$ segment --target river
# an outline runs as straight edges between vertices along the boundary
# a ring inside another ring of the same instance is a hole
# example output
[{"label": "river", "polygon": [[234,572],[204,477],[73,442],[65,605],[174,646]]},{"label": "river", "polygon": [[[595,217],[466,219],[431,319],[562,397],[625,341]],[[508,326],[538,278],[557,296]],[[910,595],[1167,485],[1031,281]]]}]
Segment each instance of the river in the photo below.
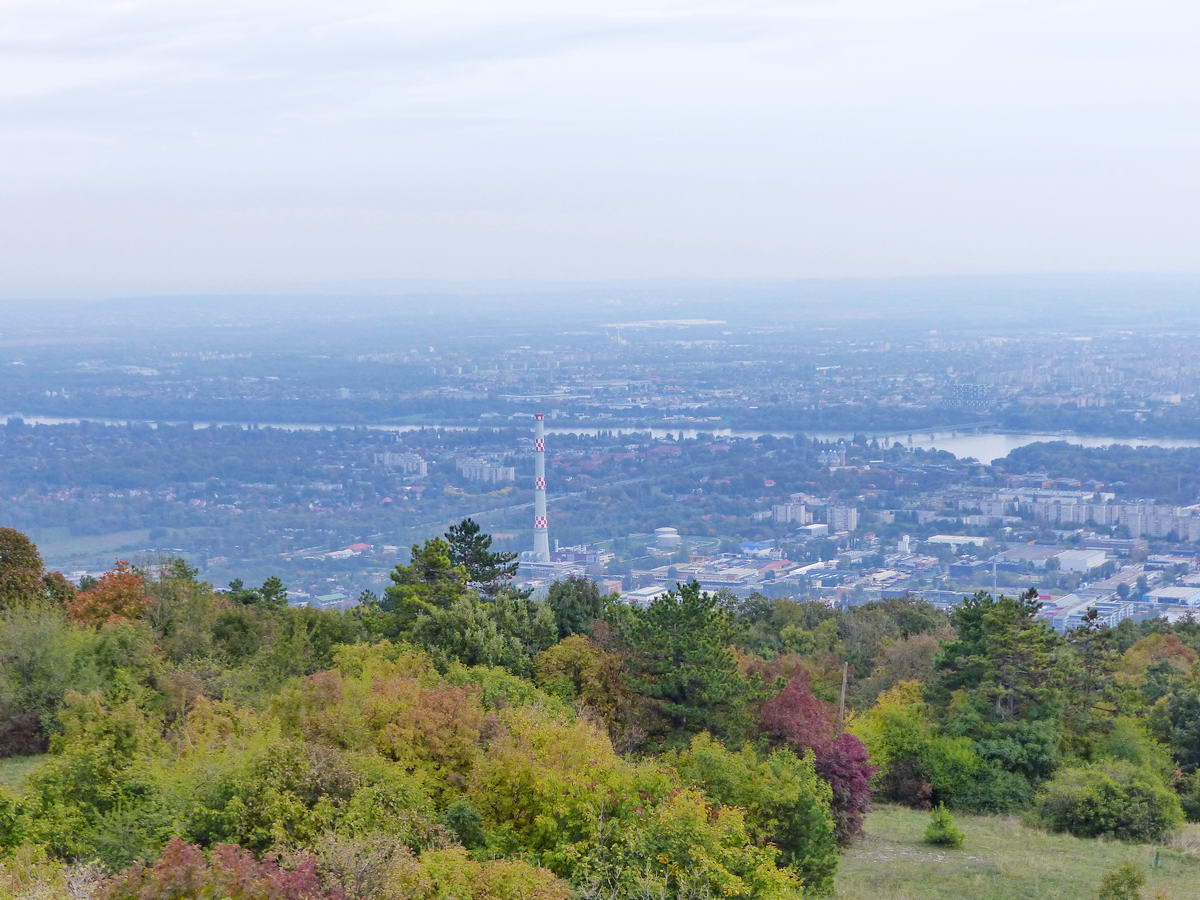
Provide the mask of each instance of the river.
[{"label": "river", "polygon": [[[1014,449],[1040,441],[1063,441],[1087,447],[1100,447],[1116,444],[1173,448],[1184,447],[1200,447],[1200,439],[1141,438],[1083,435],[1071,432],[1045,433],[934,430],[907,434],[890,433],[874,435],[883,443],[899,442],[910,447],[943,450],[960,457],[971,457],[987,462],[1005,456]],[[730,438],[755,438],[768,434],[783,437],[791,436],[793,432],[741,430],[722,428],[703,429],[659,427],[595,427],[546,425],[548,434],[596,435],[600,433],[625,434],[650,434],[656,438],[694,438],[702,434]],[[496,427],[512,428],[514,423],[507,421],[485,426],[364,424],[359,426],[331,423],[261,423],[261,427],[309,431],[357,427],[390,432],[407,432],[428,428],[462,431]],[[75,424],[83,420],[112,425],[126,425],[135,420],[93,417],[63,417],[9,413],[0,415],[0,420],[17,416],[31,424]],[[850,435],[844,432],[803,432],[807,437],[830,441],[849,439]],[[252,427],[246,423],[228,422],[192,422],[195,428],[222,426]],[[180,425],[186,422],[163,420],[163,424]]]}]

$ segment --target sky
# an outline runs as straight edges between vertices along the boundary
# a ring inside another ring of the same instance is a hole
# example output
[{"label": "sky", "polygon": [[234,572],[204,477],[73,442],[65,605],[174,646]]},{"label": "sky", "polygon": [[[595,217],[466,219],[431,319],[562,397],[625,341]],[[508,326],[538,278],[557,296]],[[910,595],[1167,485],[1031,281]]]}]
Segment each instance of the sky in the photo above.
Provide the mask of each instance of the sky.
[{"label": "sky", "polygon": [[1195,273],[1200,220],[1200,53],[1200,5],[1191,0],[692,0],[123,0],[0,0],[0,298],[220,291],[396,280],[566,280],[1142,272]]}]

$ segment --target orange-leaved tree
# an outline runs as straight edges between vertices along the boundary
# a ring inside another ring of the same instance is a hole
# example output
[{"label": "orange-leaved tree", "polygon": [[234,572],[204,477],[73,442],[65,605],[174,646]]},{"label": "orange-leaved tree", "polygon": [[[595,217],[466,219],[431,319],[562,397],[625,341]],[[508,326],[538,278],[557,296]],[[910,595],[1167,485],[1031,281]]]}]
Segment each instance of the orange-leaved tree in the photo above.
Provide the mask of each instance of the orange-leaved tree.
[{"label": "orange-leaved tree", "polygon": [[144,590],[144,578],[132,569],[128,561],[120,560],[115,563],[114,569],[102,575],[95,585],[89,589],[77,593],[67,606],[69,617],[78,624],[98,626],[107,622],[137,618],[141,616],[149,604],[151,599]]}]

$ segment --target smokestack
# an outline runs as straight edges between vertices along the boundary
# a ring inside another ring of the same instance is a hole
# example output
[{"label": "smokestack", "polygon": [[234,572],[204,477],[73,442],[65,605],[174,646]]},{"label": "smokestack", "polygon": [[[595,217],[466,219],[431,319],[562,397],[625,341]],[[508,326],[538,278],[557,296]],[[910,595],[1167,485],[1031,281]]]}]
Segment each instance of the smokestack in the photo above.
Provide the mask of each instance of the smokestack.
[{"label": "smokestack", "polygon": [[535,477],[533,544],[533,556],[536,561],[549,563],[551,561],[549,545],[546,489],[544,413],[537,413],[535,417],[535,442],[534,447]]}]

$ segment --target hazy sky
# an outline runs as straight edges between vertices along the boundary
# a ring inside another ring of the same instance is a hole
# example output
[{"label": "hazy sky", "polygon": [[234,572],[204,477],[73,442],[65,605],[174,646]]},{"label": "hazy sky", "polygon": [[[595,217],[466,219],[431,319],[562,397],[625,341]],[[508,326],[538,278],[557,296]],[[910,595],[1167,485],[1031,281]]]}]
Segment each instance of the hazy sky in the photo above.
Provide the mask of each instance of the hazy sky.
[{"label": "hazy sky", "polygon": [[802,276],[1077,271],[1197,271],[1200,236],[1200,5],[1193,0],[736,0],[681,2],[658,0],[0,0],[0,296],[203,290],[373,279],[579,279],[657,276]]}]

